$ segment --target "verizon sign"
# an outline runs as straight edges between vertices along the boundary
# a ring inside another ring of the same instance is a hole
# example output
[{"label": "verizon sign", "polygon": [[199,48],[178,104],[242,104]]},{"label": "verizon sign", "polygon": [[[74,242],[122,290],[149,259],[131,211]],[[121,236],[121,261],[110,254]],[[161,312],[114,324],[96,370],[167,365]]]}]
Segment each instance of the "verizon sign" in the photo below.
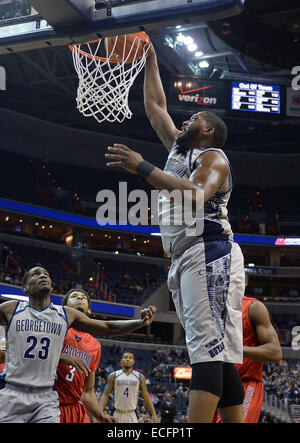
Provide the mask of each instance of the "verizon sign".
[{"label": "verizon sign", "polygon": [[181,86],[179,87],[180,93],[178,94],[178,98],[180,102],[185,101],[183,102],[188,102],[198,104],[196,105],[202,106],[200,105],[207,106],[216,105],[217,103],[217,97],[211,97],[203,95],[204,91],[210,88],[213,88],[213,86],[206,86],[198,88],[197,89],[184,91],[182,87]]},{"label": "verizon sign", "polygon": [[169,104],[178,107],[191,108],[201,110],[202,108],[221,109],[226,109],[225,90],[226,90],[225,81],[216,81],[210,82],[197,79],[180,78],[174,79],[171,88],[169,100]]}]

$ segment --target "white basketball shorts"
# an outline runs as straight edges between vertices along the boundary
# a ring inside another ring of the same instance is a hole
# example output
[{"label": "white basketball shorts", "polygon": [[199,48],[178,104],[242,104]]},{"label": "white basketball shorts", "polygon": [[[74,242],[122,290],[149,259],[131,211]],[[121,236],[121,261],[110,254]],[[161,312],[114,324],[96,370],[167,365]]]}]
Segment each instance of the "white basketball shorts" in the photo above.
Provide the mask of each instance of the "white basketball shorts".
[{"label": "white basketball shorts", "polygon": [[4,388],[0,390],[0,423],[60,423],[60,413],[58,399],[58,393],[51,389],[33,389],[6,384]]},{"label": "white basketball shorts", "polygon": [[244,260],[239,244],[225,240],[213,240],[199,243],[191,247],[178,257],[173,258],[171,267],[168,276],[168,283],[179,319],[185,331],[186,343],[191,364],[202,362],[221,361],[229,363],[243,363],[243,342],[241,301],[244,294],[245,284]]},{"label": "white basketball shorts", "polygon": [[138,423],[138,419],[137,416],[136,411],[121,411],[116,409],[115,411],[114,409],[113,417],[115,417],[116,418],[118,423]]}]

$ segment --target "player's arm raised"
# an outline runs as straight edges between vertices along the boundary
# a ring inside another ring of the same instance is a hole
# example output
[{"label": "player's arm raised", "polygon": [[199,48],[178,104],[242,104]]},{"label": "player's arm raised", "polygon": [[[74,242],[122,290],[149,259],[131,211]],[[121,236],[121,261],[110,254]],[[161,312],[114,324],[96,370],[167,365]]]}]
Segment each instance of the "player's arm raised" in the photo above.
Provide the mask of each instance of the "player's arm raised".
[{"label": "player's arm raised", "polygon": [[175,126],[167,110],[167,102],[161,79],[157,62],[157,57],[154,48],[152,47],[146,61],[144,81],[144,104],[147,115],[153,128],[162,142],[169,151],[174,144],[176,139],[180,133],[180,132]]},{"label": "player's arm raised", "polygon": [[152,322],[156,312],[156,306],[151,306],[141,311],[141,318],[137,320],[120,320],[104,321],[91,319],[82,313],[70,307],[64,307],[68,316],[69,325],[81,331],[90,333],[91,335],[100,336],[112,336],[125,335],[142,327],[150,325]]},{"label": "player's arm raised", "polygon": [[[208,151],[199,157],[198,165],[189,179],[169,175],[157,167],[151,166],[151,170],[147,176],[146,179],[153,187],[160,191],[166,190],[167,192],[178,191],[186,198],[191,198],[193,207],[200,209],[199,205],[209,200],[218,190],[225,181],[229,173],[229,167],[227,162],[224,157],[215,151]],[[123,145],[115,144],[114,147],[108,147],[108,152],[104,156],[110,160],[106,165],[109,167],[120,167],[131,173],[137,174],[138,169],[144,160],[140,154]],[[201,192],[201,201],[199,197],[199,192]],[[192,191],[186,194],[185,191]]]},{"label": "player's arm raised", "polygon": [[145,405],[150,413],[151,413],[151,422],[157,422],[157,417],[156,412],[154,406],[147,389],[146,384],[146,379],[144,375],[142,373],[141,377],[140,386],[140,391],[142,396],[144,400]]},{"label": "player's arm raised", "polygon": [[256,332],[258,342],[258,346],[254,347],[250,347],[244,346],[244,357],[252,360],[264,362],[279,362],[282,358],[282,352],[277,334],[270,320],[269,312],[263,303],[256,301],[249,307],[249,318]]}]

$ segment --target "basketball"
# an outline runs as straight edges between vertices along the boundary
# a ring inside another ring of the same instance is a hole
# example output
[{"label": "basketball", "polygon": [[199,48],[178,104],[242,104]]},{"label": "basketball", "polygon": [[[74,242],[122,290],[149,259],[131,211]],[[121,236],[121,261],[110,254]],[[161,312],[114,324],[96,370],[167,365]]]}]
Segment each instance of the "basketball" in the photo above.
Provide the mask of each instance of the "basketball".
[{"label": "basketball", "polygon": [[[132,63],[136,60],[141,59],[145,51],[149,52],[150,44],[150,40],[148,36],[142,32],[130,34],[111,37],[105,38],[105,46],[107,57],[111,62],[116,63]],[[145,48],[146,44],[148,47]]]}]

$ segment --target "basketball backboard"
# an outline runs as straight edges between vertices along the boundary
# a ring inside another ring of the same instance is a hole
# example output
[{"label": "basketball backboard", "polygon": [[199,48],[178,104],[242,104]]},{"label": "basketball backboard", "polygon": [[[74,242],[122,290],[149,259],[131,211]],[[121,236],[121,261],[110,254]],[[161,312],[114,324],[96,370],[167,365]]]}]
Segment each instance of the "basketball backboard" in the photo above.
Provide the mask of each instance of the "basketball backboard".
[{"label": "basketball backboard", "polygon": [[238,14],[242,11],[245,0],[166,0],[162,1],[158,0],[68,0],[17,0],[0,0],[0,54],[9,53],[52,46],[64,45],[97,39],[97,38],[143,31],[147,33],[155,29],[162,29],[163,27],[204,22],[221,19]]}]

